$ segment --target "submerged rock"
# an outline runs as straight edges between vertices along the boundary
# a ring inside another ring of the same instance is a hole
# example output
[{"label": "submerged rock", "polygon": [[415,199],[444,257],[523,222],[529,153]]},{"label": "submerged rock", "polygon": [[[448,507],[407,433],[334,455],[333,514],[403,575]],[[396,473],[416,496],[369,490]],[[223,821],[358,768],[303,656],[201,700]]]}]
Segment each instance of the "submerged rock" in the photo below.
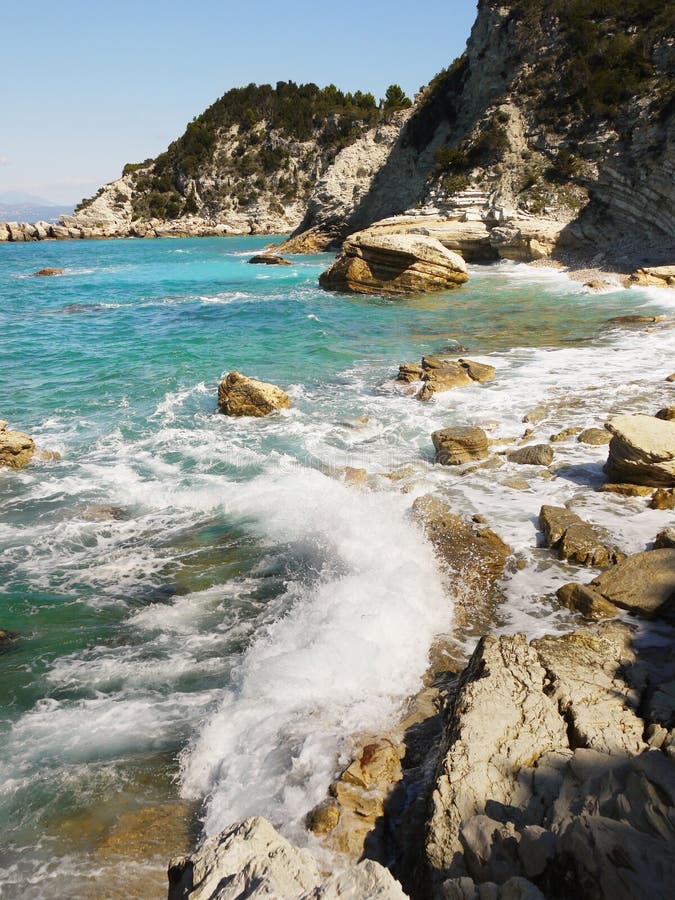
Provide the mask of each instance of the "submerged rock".
[{"label": "submerged rock", "polygon": [[455,426],[433,432],[431,436],[436,453],[436,462],[445,465],[459,465],[474,460],[485,459],[488,455],[488,443],[487,436],[483,430],[476,426]]},{"label": "submerged rock", "polygon": [[263,417],[277,410],[290,407],[292,402],[286,393],[275,385],[246,377],[234,370],[219,384],[218,393],[218,404],[220,411],[229,416],[244,416]]},{"label": "submerged rock", "polygon": [[0,467],[6,467],[18,469],[24,467],[30,462],[36,451],[35,443],[29,436],[16,430],[6,429],[6,423],[2,423],[0,430]]},{"label": "submerged rock", "polygon": [[45,267],[33,273],[34,277],[45,276],[43,277],[56,276],[64,274],[64,270],[60,268],[52,267]]},{"label": "submerged rock", "polygon": [[609,445],[609,455],[605,470],[612,481],[647,485],[671,487],[675,486],[675,422],[665,421],[648,415],[622,415],[611,419],[606,425],[613,436]]},{"label": "submerged rock", "polygon": [[496,371],[494,367],[468,359],[461,358],[456,360],[425,356],[419,366],[415,364],[400,364],[397,380],[407,383],[418,381],[422,383],[421,387],[415,395],[416,399],[423,400],[428,400],[436,393],[443,392],[458,387],[467,386],[475,382],[481,383],[494,379]]},{"label": "submerged rock", "polygon": [[310,851],[294,847],[279,834],[267,820],[255,817],[233,825],[217,836],[209,838],[193,855],[172,860],[169,867],[169,900],[239,900],[243,898],[277,900],[332,900],[356,898],[371,898],[379,900],[406,900],[402,889],[389,872],[377,863],[369,860],[351,866],[337,875],[327,878],[323,877]]},{"label": "submerged rock", "polygon": [[320,277],[319,282],[323,288],[359,293],[399,295],[404,294],[417,294],[457,287],[469,280],[466,265],[461,256],[447,249],[438,240],[422,235],[401,234],[391,235],[370,235],[357,233],[344,242],[341,255]]}]

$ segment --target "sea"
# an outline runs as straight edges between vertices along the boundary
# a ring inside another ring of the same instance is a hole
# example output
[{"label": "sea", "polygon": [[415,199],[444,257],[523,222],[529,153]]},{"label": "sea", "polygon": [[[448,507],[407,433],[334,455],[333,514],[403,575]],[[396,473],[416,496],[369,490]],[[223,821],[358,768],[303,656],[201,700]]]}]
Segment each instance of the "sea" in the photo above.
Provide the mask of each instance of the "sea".
[{"label": "sea", "polygon": [[[608,447],[582,444],[573,435],[555,444],[551,471],[504,462],[470,471],[434,464],[431,432],[452,425],[481,425],[498,454],[526,439],[542,444],[562,430],[601,427],[613,414],[655,411],[673,401],[675,291],[648,287],[593,292],[556,269],[505,262],[470,267],[470,281],[458,290],[411,299],[349,296],[321,291],[317,278],[332,256],[297,256],[285,267],[250,266],[247,259],[270,241],[270,236],[0,244],[0,416],[48,452],[22,470],[0,469],[0,628],[17,635],[0,653],[0,898],[160,898],[166,895],[166,862],[245,816],[263,814],[292,839],[313,846],[302,822],[348,759],[357,735],[390,729],[421,684],[431,645],[441,637],[465,660],[477,640],[476,630],[453,616],[464,589],[461,577],[448,578],[410,510],[416,498],[434,491],[459,515],[484,517],[514,551],[490,631],[535,634],[569,631],[576,619],[554,597],[560,584],[596,574],[561,561],[541,544],[537,520],[542,503],[567,504],[586,519],[605,526],[625,553],[643,550],[673,514],[649,509],[647,500],[599,493]],[[398,365],[430,354],[468,357],[495,366],[496,378],[418,402],[396,378]],[[292,398],[292,407],[262,419],[226,417],[217,411],[217,383],[232,369],[281,386]],[[621,314],[664,316],[652,326],[608,322]],[[64,268],[61,277],[30,277],[44,265]],[[535,424],[522,420],[536,406],[543,407]]]}]

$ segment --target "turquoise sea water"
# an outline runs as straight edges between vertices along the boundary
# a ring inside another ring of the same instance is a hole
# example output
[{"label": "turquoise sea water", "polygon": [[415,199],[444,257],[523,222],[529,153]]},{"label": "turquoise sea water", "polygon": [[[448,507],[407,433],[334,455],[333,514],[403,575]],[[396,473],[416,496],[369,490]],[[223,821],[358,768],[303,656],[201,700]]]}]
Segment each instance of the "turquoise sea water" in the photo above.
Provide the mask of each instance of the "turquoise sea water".
[{"label": "turquoise sea water", "polygon": [[[556,448],[560,471],[554,480],[533,479],[524,491],[502,483],[523,472],[489,471],[466,477],[432,466],[431,430],[451,424],[481,423],[496,441],[523,433],[522,416],[539,402],[549,405],[538,439],[564,427],[600,424],[612,411],[653,411],[673,398],[665,378],[673,369],[672,291],[639,290],[591,294],[556,271],[505,264],[472,269],[469,285],[449,294],[408,300],[348,297],[322,292],[316,279],[331,257],[296,257],[288,268],[250,266],[246,261],[269,237],[0,245],[0,416],[61,457],[0,472],[0,627],[19,636],[0,657],[0,889],[1,897],[132,896],[120,873],[144,878],[144,896],[162,896],[166,856],[184,849],[192,827],[212,834],[241,816],[261,812],[299,837],[304,813],[321,798],[347,747],[345,736],[389,724],[404,697],[417,689],[433,636],[446,631],[468,641],[453,625],[452,610],[462,584],[448,585],[408,511],[415,497],[432,489],[443,491],[459,512],[486,514],[528,566],[510,579],[497,627],[535,632],[569,627],[570,619],[551,598],[571,571],[536,549],[536,515],[541,502],[577,501],[589,517],[608,525],[627,549],[642,549],[667,515],[586,490],[599,482],[606,449],[567,443]],[[497,379],[420,404],[392,384],[398,363],[457,347],[497,367]],[[217,383],[233,367],[288,389],[294,407],[264,420],[232,420],[216,413]],[[607,327],[608,317],[631,312],[663,314],[668,320],[648,331]],[[151,847],[138,842],[147,810],[172,821]],[[343,482],[346,465],[367,469],[372,479],[365,491]],[[60,278],[28,277],[47,264],[66,269]],[[403,480],[391,481],[384,474],[403,467]]]}]

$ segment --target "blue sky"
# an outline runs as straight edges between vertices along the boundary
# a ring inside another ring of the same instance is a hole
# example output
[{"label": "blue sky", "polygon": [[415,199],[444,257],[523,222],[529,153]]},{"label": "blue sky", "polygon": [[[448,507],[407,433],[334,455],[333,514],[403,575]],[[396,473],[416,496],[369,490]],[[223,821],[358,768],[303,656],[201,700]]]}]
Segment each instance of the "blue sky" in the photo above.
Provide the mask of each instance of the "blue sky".
[{"label": "blue sky", "polygon": [[406,6],[386,0],[343,0],[338,4],[293,0],[284,2],[211,0],[113,0],[33,0],[29,3],[3,3],[0,38],[4,77],[0,100],[0,193],[14,189],[66,204],[91,194],[101,184],[119,176],[123,164],[156,155],[184,130],[186,124],[229,88],[253,82],[313,81],[321,85],[334,83],[345,90],[369,90],[380,98],[389,83],[398,82],[411,95],[463,51],[475,14],[476,0],[433,0]]}]

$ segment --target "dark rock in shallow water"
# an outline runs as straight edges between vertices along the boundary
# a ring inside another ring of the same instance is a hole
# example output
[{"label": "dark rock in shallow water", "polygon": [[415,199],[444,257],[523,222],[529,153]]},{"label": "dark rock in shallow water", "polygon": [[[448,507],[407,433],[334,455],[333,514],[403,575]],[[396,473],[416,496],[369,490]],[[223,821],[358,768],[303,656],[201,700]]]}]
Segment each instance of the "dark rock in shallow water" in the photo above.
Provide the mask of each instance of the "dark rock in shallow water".
[{"label": "dark rock in shallow water", "polygon": [[258,254],[252,257],[248,260],[248,264],[274,265],[275,266],[288,266],[293,265],[291,261],[286,259],[281,256],[274,254]]}]

